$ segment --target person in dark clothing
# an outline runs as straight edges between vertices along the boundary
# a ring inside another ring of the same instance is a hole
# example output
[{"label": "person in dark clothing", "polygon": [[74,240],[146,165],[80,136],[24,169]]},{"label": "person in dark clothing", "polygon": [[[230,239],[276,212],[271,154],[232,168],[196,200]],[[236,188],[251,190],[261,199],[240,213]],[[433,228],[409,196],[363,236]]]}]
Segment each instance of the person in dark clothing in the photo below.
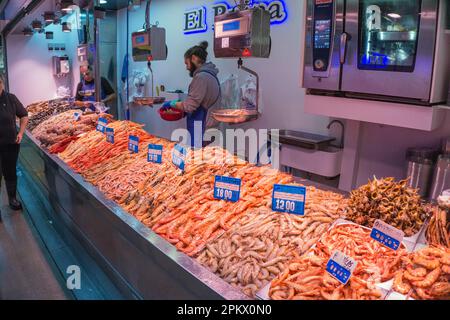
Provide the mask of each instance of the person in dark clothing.
[{"label": "person in dark clothing", "polygon": [[[15,95],[12,94],[5,91],[4,82],[3,78],[0,77],[0,166],[1,170],[0,175],[0,183],[2,175],[5,179],[5,182],[9,201],[9,205],[12,210],[21,210],[23,205],[16,199],[17,188],[17,180],[16,167],[22,139],[28,123],[28,115],[27,111]],[[16,118],[20,118],[20,127],[19,132],[17,132],[16,125]]]},{"label": "person in dark clothing", "polygon": [[[83,74],[83,78],[77,87],[75,101],[76,99],[76,104],[85,108],[91,108],[94,112],[93,104],[96,100],[95,89],[95,81],[92,70],[90,67]],[[101,101],[106,105],[111,102],[116,98],[116,94],[114,90],[108,81],[108,80],[101,76]]]}]

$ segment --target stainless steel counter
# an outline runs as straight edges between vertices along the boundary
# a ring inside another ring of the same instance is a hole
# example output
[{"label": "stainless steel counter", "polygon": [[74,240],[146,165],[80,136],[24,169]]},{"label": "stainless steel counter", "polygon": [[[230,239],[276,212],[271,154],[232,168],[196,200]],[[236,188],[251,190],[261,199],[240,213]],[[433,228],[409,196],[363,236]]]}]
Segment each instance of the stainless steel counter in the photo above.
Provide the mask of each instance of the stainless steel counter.
[{"label": "stainless steel counter", "polygon": [[63,221],[123,293],[129,298],[148,299],[248,299],[241,291],[233,287],[186,255],[178,251],[169,243],[137,220],[112,201],[107,199],[97,188],[85,182],[81,176],[73,172],[62,160],[39,147],[39,142],[27,132],[24,139],[19,160],[25,171],[49,198],[49,202],[58,214],[55,218]]}]

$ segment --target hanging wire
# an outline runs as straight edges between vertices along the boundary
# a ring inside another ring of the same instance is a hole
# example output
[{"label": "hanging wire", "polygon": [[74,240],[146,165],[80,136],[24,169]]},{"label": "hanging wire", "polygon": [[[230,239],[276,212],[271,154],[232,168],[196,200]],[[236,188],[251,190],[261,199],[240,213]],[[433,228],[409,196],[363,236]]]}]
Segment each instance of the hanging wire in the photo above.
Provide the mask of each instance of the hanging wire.
[{"label": "hanging wire", "polygon": [[129,107],[129,95],[130,97],[129,88],[129,16],[130,10],[131,9],[127,8],[127,18],[126,37],[127,37],[126,42],[126,57],[127,71],[127,75],[126,80],[127,84],[126,89],[127,87],[126,98],[126,109],[125,116],[126,120],[130,120],[131,117]]},{"label": "hanging wire", "polygon": [[145,31],[151,27],[150,22],[150,8],[152,0],[148,0],[146,5],[145,20],[144,26],[143,27]]}]

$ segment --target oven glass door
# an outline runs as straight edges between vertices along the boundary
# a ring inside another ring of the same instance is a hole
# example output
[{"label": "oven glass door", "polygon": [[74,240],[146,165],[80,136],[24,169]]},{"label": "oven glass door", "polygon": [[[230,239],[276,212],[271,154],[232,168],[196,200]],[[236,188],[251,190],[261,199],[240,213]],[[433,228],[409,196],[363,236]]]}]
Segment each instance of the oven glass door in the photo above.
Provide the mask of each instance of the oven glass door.
[{"label": "oven glass door", "polygon": [[418,41],[418,35],[420,24],[421,0],[398,0],[394,1],[366,0],[359,0],[359,25],[358,68],[365,70],[378,70],[400,72],[413,72],[415,67]]},{"label": "oven glass door", "polygon": [[345,31],[348,35],[346,60],[342,70],[342,90],[349,95],[373,95],[385,99],[403,101],[403,99],[426,102],[430,99],[431,85],[435,47],[437,20],[438,0],[346,0],[346,7]]}]

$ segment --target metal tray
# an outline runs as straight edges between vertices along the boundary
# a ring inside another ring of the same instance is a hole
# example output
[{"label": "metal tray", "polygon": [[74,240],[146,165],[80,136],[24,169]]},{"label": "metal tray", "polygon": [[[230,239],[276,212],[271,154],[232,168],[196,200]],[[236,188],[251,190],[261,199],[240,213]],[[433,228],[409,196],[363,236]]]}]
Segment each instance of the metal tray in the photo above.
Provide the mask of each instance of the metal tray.
[{"label": "metal tray", "polygon": [[[332,142],[336,140],[336,139],[332,137],[319,135],[310,133],[290,130],[280,130],[278,135],[279,141],[282,144],[290,145],[307,149],[313,149],[317,150],[323,147],[327,146]],[[269,134],[269,139],[273,139],[270,133]]]},{"label": "metal tray", "polygon": [[238,123],[242,123],[254,120],[258,118],[260,114],[255,110],[232,109],[222,109],[211,112],[214,119],[220,122],[237,124]]},{"label": "metal tray", "polygon": [[134,99],[134,103],[141,106],[152,106],[155,104],[161,104],[165,102],[166,98],[164,97],[135,97]]}]

